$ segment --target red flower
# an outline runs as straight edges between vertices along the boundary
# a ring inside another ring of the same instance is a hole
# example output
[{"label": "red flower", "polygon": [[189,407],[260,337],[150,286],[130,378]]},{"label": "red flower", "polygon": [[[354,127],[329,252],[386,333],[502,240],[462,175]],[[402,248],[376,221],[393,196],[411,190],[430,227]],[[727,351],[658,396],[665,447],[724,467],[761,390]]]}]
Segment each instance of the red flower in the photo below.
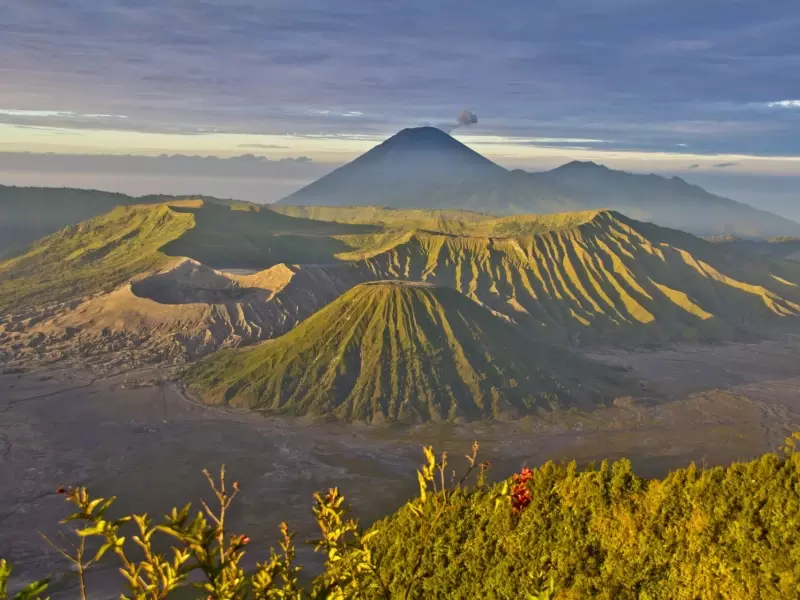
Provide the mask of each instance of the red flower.
[{"label": "red flower", "polygon": [[528,506],[532,500],[532,495],[527,485],[533,478],[533,473],[530,468],[525,467],[519,473],[512,476],[512,482],[514,485],[511,491],[512,512],[518,514]]}]

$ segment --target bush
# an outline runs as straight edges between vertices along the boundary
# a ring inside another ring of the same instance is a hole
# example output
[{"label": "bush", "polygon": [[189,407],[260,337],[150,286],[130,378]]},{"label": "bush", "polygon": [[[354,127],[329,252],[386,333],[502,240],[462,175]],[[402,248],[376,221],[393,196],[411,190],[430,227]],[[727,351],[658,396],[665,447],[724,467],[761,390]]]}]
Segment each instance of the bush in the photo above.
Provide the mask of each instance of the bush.
[{"label": "bush", "polygon": [[[673,472],[662,480],[645,480],[634,475],[627,459],[581,470],[574,464],[546,464],[536,469],[524,469],[499,485],[486,486],[485,477],[489,464],[477,461],[478,444],[474,445],[463,477],[449,476],[447,454],[436,457],[430,447],[424,449],[425,462],[418,473],[419,494],[399,511],[365,531],[348,516],[344,498],[336,488],[315,494],[313,512],[321,534],[314,547],[326,556],[324,572],[305,588],[298,583],[302,568],[294,564],[295,551],[292,532],[282,523],[279,551],[249,574],[239,566],[251,539],[228,531],[225,520],[240,485],[226,486],[224,468],[217,479],[205,473],[218,502],[192,514],[191,506],[173,510],[157,525],[146,515],[107,517],[114,499],[92,498],[83,487],[58,490],[78,509],[64,522],[76,524],[73,552],[58,550],[76,565],[82,599],[87,597],[83,573],[95,563],[115,556],[129,593],[125,598],[161,600],[176,590],[194,586],[199,596],[215,600],[274,599],[480,598],[567,599],[795,598],[800,596],[800,457],[794,446],[799,434],[787,441],[783,456],[768,453],[751,462],[703,470],[693,465]],[[35,582],[14,596],[14,600],[33,600],[46,591],[48,580]],[[154,536],[168,536],[174,541],[170,554],[154,551]],[[10,570],[5,561],[0,562],[0,599],[5,599]],[[85,540],[98,537],[103,545],[88,558]],[[189,582],[189,573],[202,572],[202,582]],[[478,478],[472,486],[465,485],[474,473]],[[132,559],[134,545],[142,558]]]}]

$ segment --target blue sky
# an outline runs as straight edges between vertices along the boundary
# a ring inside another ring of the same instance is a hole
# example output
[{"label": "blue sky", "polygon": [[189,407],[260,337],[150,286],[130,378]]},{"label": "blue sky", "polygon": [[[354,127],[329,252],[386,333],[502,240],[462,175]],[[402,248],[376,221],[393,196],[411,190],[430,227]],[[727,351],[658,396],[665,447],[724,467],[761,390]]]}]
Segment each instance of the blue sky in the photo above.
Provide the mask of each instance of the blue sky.
[{"label": "blue sky", "polygon": [[[404,126],[452,124],[462,108],[475,111],[479,123],[453,131],[460,139],[506,166],[541,170],[573,158],[592,159],[620,168],[701,176],[762,177],[766,190],[773,179],[800,177],[800,4],[795,0],[583,0],[476,3],[440,1],[201,0],[0,0],[0,151],[16,153],[12,161],[0,161],[0,175],[7,179],[40,169],[42,153],[84,155],[86,178],[97,168],[89,156],[174,154],[230,157],[249,153],[265,158],[266,199],[353,157]],[[169,186],[191,181],[184,172],[174,174]],[[304,157],[303,169],[280,159]],[[293,169],[282,180],[281,167]]]}]

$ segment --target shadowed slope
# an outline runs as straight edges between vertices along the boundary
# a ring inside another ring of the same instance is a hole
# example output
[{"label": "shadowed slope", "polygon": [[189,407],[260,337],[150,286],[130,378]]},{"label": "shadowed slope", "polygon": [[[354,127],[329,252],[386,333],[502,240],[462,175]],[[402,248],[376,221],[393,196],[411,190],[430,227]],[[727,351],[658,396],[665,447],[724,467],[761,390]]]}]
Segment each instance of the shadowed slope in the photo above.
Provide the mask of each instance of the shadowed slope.
[{"label": "shadowed slope", "polygon": [[417,229],[428,230],[451,234],[463,234],[469,232],[471,224],[496,219],[494,215],[466,210],[452,209],[399,209],[375,206],[304,206],[277,204],[270,206],[270,210],[289,216],[341,223],[378,225],[388,230],[399,229],[404,230]]},{"label": "shadowed slope", "polygon": [[530,174],[529,178],[532,186],[541,186],[556,190],[565,197],[571,198],[585,209],[611,208],[637,219],[687,231],[699,235],[708,235],[733,233],[749,237],[794,236],[800,235],[800,223],[752,206],[710,193],[699,186],[693,185],[678,177],[668,178],[653,174],[639,174],[616,170],[591,162],[574,161],[547,172]]},{"label": "shadowed slope", "polygon": [[588,408],[611,397],[608,371],[566,352],[533,342],[515,327],[452,289],[416,283],[380,282],[360,285],[279,338],[250,349],[221,352],[193,366],[184,374],[192,389],[199,392],[210,402],[223,402],[282,413],[328,417],[350,421],[418,421],[467,418],[510,417],[546,409],[576,405]]}]

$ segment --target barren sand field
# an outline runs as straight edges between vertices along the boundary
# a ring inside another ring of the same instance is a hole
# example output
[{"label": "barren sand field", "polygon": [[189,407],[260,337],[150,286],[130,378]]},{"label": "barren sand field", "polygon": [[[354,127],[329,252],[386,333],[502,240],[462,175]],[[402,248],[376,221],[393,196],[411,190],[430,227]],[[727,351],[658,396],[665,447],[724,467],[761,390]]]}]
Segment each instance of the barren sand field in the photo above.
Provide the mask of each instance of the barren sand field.
[{"label": "barren sand field", "polygon": [[[58,485],[86,485],[97,495],[119,495],[118,511],[146,511],[155,515],[203,496],[206,489],[200,470],[226,464],[231,478],[239,481],[243,490],[233,514],[233,529],[250,534],[254,541],[250,561],[262,560],[277,537],[277,523],[286,519],[302,541],[314,536],[310,507],[312,491],[338,484],[365,524],[397,508],[415,491],[413,472],[420,460],[422,443],[430,443],[458,458],[475,439],[482,441],[482,456],[492,460],[494,477],[505,476],[522,465],[573,458],[581,462],[627,456],[641,475],[657,476],[693,460],[714,466],[778,448],[787,432],[800,429],[800,348],[795,343],[763,342],[636,352],[605,352],[591,357],[624,369],[639,380],[646,400],[627,402],[589,414],[562,413],[546,421],[526,419],[513,424],[481,423],[465,426],[424,425],[410,429],[325,424],[269,418],[256,414],[197,405],[160,371],[134,371],[100,379],[75,368],[0,374],[0,554],[14,563],[19,580],[37,577],[65,567],[36,534],[37,529],[52,535],[68,508],[55,492]],[[96,598],[118,597],[117,579],[109,566],[94,572],[90,585]],[[52,598],[70,598],[73,581],[60,581]],[[300,562],[313,563],[315,555],[301,543]]]}]

